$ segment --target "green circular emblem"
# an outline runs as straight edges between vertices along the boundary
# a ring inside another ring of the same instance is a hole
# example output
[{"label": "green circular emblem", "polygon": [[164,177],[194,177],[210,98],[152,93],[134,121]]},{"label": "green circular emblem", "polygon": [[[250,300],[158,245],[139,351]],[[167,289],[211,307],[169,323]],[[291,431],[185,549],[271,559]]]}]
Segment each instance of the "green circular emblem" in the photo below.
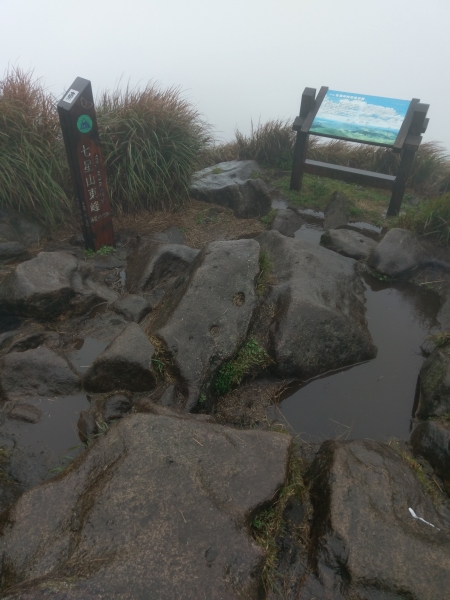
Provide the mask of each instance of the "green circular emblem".
[{"label": "green circular emblem", "polygon": [[93,122],[92,124],[92,119],[87,115],[82,115],[78,118],[77,123],[77,127],[80,132],[84,134],[86,134],[90,132],[92,128]]}]

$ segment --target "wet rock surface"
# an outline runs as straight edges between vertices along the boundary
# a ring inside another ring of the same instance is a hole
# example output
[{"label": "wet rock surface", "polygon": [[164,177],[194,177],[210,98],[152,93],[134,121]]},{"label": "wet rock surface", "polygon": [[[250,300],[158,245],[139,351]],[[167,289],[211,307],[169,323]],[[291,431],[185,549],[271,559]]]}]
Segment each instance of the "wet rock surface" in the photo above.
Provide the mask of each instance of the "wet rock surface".
[{"label": "wet rock surface", "polygon": [[211,243],[199,254],[187,272],[179,279],[171,291],[171,296],[158,320],[152,327],[153,334],[162,341],[171,355],[186,397],[186,406],[189,410],[195,405],[201,389],[211,378],[224,361],[231,358],[246,338],[248,329],[256,304],[255,279],[259,270],[259,245],[254,239]]},{"label": "wet rock surface", "polygon": [[385,276],[393,278],[409,278],[416,270],[430,262],[430,257],[428,252],[420,242],[415,234],[408,230],[395,228],[388,231],[383,238],[374,249],[368,261],[369,266]]},{"label": "wet rock surface", "polygon": [[231,209],[237,217],[242,218],[262,216],[268,213],[271,207],[271,199],[270,190],[266,183],[257,176],[261,169],[256,161],[229,161],[209,167],[194,174],[190,191],[191,196],[201,201],[220,205]]},{"label": "wet rock surface", "polygon": [[79,264],[75,256],[66,252],[40,252],[37,257],[19,264],[16,269],[4,277],[0,291],[0,312],[44,319],[53,319],[67,312],[81,314],[101,302],[114,300],[117,296],[99,283],[88,279],[89,273],[79,268]]},{"label": "wet rock surface", "polygon": [[438,421],[427,421],[419,424],[412,433],[410,440],[415,453],[424,457],[434,469],[436,473],[442,480],[448,495],[450,496],[450,427]]},{"label": "wet rock surface", "polygon": [[150,312],[151,308],[147,300],[141,296],[133,294],[128,294],[120,298],[112,304],[114,311],[124,316],[126,320],[140,323],[139,322]]},{"label": "wet rock surface", "polygon": [[217,425],[200,423],[195,420],[142,414],[123,419],[60,476],[25,493],[2,519],[1,551],[4,557],[2,571],[2,598],[52,597],[63,592],[65,598],[120,597],[124,598],[153,597],[161,599],[186,598],[259,598],[260,581],[263,553],[249,537],[246,526],[253,511],[273,498],[285,481],[291,442],[287,435],[258,431],[233,431]]},{"label": "wet rock surface", "polygon": [[295,239],[287,238],[276,232],[266,232],[257,237],[261,246],[269,255],[273,263],[273,273],[279,283],[273,287],[274,318],[269,331],[271,345],[277,373],[281,377],[296,377],[305,380],[328,371],[373,358],[376,353],[364,316],[363,286],[355,269],[356,262],[321,247]]},{"label": "wet rock surface", "polygon": [[[338,442],[329,440],[323,444],[307,475],[314,512],[309,557],[310,573],[297,597],[301,600],[309,600],[313,597],[324,599],[355,598],[410,598],[414,600],[444,600],[450,587],[450,532],[413,473],[396,453],[386,445],[368,441]],[[434,527],[412,517],[409,508],[413,509],[416,515],[431,523]]]},{"label": "wet rock surface", "polygon": [[144,391],[153,389],[157,383],[152,368],[152,358],[154,354],[154,348],[142,329],[135,323],[130,323],[111,343],[99,357],[95,360],[86,373],[84,380],[85,389],[95,392],[107,392],[116,389],[127,389],[133,391]]},{"label": "wet rock surface", "polygon": [[147,238],[143,238],[130,256],[127,269],[127,286],[130,291],[138,293],[150,292],[159,286],[166,284],[185,271],[197,255],[198,251],[187,246],[178,244],[173,244],[162,241],[155,235]]},{"label": "wet rock surface", "polygon": [[424,418],[443,415],[450,412],[450,346],[442,348],[436,348],[423,364],[420,374],[420,393],[416,416],[423,419]]},{"label": "wet rock surface", "polygon": [[325,247],[347,257],[357,260],[367,260],[371,252],[377,243],[369,237],[351,230],[341,229],[332,229],[325,232],[321,237],[321,244]]},{"label": "wet rock surface", "polygon": [[293,236],[296,231],[306,222],[300,217],[291,209],[287,208],[278,210],[274,220],[273,221],[271,226],[271,230],[274,230],[286,236]]},{"label": "wet rock surface", "polygon": [[81,388],[81,382],[78,376],[74,373],[65,359],[49,349],[44,347],[34,349],[21,352],[12,352],[3,357],[0,362],[0,383],[5,399],[10,400],[20,400],[27,397],[68,395],[76,393]]},{"label": "wet rock surface", "polygon": [[347,204],[348,200],[346,196],[337,192],[334,192],[325,210],[324,230],[334,229],[338,227],[346,225],[348,221],[348,208]]}]

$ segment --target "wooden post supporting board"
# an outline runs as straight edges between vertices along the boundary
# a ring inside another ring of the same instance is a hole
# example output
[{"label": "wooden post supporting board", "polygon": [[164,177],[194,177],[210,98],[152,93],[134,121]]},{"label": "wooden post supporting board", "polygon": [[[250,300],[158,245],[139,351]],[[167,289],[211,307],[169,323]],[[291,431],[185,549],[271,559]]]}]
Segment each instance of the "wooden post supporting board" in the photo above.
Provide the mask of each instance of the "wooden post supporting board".
[{"label": "wooden post supporting board", "polygon": [[76,195],[78,199],[82,218],[82,228],[86,249],[97,251],[103,246],[115,246],[110,203],[107,190],[105,172],[104,168],[91,85],[90,81],[78,77],[64,95],[57,107],[66,151]]}]

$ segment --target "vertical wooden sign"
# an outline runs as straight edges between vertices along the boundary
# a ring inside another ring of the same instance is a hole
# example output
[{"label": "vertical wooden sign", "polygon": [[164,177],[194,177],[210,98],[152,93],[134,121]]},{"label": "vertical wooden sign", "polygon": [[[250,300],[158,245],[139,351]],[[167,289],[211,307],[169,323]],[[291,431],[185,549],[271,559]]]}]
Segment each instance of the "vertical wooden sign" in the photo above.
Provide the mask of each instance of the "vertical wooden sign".
[{"label": "vertical wooden sign", "polygon": [[57,107],[66,151],[71,173],[80,207],[82,218],[82,226],[86,249],[96,251],[104,245],[115,246],[110,203],[106,183],[106,179],[101,150],[91,85],[90,81],[78,77],[60,101]]}]

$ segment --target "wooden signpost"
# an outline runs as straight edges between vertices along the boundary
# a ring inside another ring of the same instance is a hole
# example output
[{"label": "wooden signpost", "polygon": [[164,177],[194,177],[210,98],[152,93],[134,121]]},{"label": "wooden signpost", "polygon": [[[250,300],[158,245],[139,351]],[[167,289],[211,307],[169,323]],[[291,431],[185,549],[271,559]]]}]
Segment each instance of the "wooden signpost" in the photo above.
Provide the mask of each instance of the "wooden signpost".
[{"label": "wooden signpost", "polygon": [[86,249],[97,251],[103,246],[115,246],[110,203],[107,190],[105,173],[101,150],[91,85],[90,81],[78,77],[64,95],[57,107],[60,120],[65,147],[76,194],[79,202],[82,218],[82,227]]},{"label": "wooden signpost", "polygon": [[[317,95],[314,88],[305,88],[302,98],[299,116],[294,120],[293,129],[297,131],[292,170],[290,188],[299,191],[302,186],[302,178],[304,173],[342,180],[352,183],[392,190],[387,216],[395,216],[399,212],[413,160],[422,140],[421,136],[426,130],[429,120],[426,116],[429,105],[421,103],[419,99],[406,101],[331,91],[326,87],[322,87]],[[309,135],[313,135],[392,148],[393,152],[402,153],[397,176],[388,175],[306,159]]]}]

